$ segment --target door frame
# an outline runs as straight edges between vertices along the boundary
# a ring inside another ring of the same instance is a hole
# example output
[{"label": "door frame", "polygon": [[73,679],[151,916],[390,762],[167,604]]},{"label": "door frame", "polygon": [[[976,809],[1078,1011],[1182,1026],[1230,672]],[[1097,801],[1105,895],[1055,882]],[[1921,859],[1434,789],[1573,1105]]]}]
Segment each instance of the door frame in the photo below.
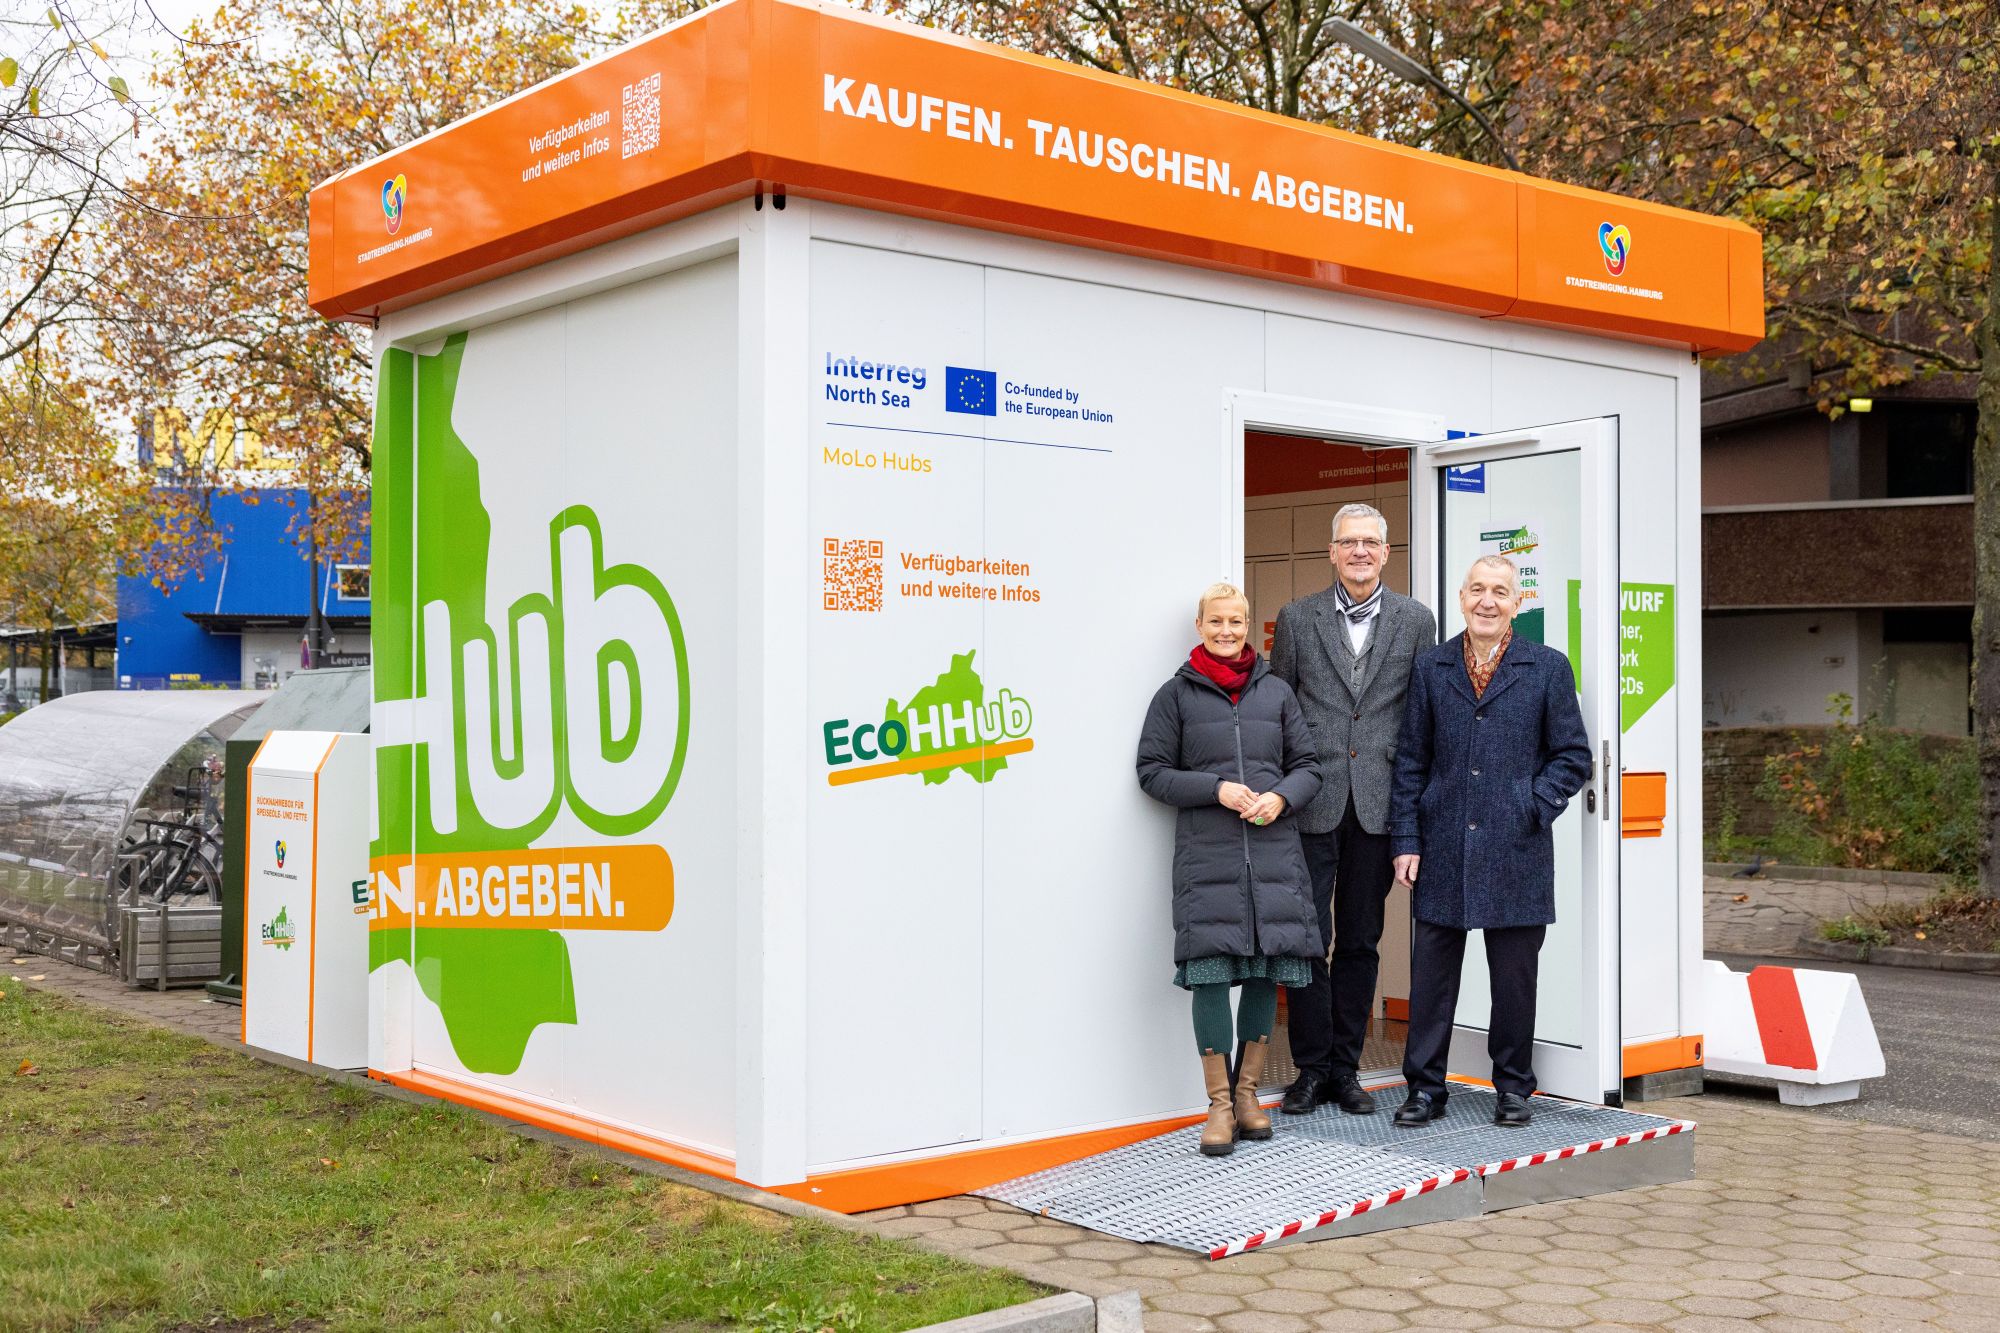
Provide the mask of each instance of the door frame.
[{"label": "door frame", "polygon": [[[1578,808],[1584,819],[1584,875],[1585,917],[1583,935],[1584,996],[1596,998],[1585,1014],[1581,1046],[1534,1042],[1536,1078],[1551,1093],[1615,1106],[1621,1104],[1622,1056],[1620,885],[1621,783],[1611,780],[1621,766],[1618,681],[1619,569],[1618,417],[1613,415],[1424,443],[1413,451],[1411,474],[1413,525],[1411,551],[1412,593],[1436,615],[1441,640],[1447,637],[1445,574],[1438,535],[1447,468],[1542,454],[1580,451],[1584,570],[1598,572],[1584,581],[1580,596],[1580,639],[1585,648],[1578,684],[1593,753],[1589,792],[1594,789],[1594,809]],[[1454,1026],[1449,1063],[1451,1071],[1490,1076],[1485,1029]]]},{"label": "door frame", "polygon": [[[1221,483],[1223,548],[1219,554],[1220,578],[1242,585],[1246,574],[1244,522],[1245,482],[1244,436],[1247,429],[1330,438],[1342,443],[1362,446],[1416,449],[1443,436],[1445,428],[1440,414],[1244,390],[1227,390],[1224,396],[1221,425],[1224,445]],[[1411,535],[1413,547],[1417,531],[1413,525]]]},{"label": "door frame", "polygon": [[[1244,390],[1225,392],[1221,426],[1223,434],[1222,523],[1224,538],[1220,560],[1221,578],[1248,589],[1248,562],[1245,553],[1245,435],[1250,430],[1315,437],[1365,448],[1393,448],[1409,450],[1413,509],[1409,537],[1413,591],[1416,586],[1417,554],[1421,530],[1415,517],[1414,498],[1419,471],[1417,456],[1422,446],[1440,438],[1446,430],[1442,414]],[[1400,1076],[1400,1068],[1359,1070],[1364,1081],[1377,1082]],[[1403,941],[1406,961],[1413,941]]]}]

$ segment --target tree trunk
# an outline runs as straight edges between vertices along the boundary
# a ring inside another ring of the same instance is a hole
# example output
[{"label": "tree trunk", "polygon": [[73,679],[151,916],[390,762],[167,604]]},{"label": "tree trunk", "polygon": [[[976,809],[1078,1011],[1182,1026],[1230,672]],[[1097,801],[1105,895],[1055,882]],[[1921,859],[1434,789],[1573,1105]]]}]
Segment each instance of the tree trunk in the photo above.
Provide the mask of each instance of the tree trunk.
[{"label": "tree trunk", "polygon": [[46,703],[51,697],[51,657],[53,633],[44,633],[42,642],[39,703]]},{"label": "tree trunk", "polygon": [[1977,393],[1977,430],[1974,448],[1975,599],[1973,625],[1973,715],[1981,784],[1979,875],[1981,894],[2000,898],[2000,171],[1990,181],[1991,191],[1988,305],[1978,335],[1980,359]]}]

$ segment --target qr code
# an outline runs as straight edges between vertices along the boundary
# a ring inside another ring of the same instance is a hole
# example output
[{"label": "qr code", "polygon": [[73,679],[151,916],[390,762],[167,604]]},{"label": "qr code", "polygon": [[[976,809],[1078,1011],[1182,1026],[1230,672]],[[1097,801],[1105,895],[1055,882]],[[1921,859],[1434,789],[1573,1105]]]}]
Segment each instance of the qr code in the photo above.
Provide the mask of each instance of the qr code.
[{"label": "qr code", "polygon": [[862,539],[847,540],[828,538],[823,540],[823,607],[829,611],[880,612],[883,608],[883,542]]},{"label": "qr code", "polygon": [[660,140],[661,114],[660,96],[661,76],[657,72],[636,83],[624,86],[622,96],[622,157],[627,159],[657,148]]}]

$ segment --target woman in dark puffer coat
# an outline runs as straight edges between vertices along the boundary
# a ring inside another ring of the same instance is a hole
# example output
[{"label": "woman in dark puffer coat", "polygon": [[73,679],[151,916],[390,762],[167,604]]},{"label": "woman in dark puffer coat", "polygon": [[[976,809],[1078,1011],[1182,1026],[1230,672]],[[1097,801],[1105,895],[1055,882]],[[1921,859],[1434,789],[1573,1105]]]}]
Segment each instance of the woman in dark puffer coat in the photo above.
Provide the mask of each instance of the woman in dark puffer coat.
[{"label": "woman in dark puffer coat", "polygon": [[[1194,1027],[1210,1106],[1200,1151],[1211,1156],[1231,1153],[1236,1138],[1269,1139],[1271,1122],[1256,1099],[1276,1010],[1276,986],[1305,986],[1311,958],[1325,952],[1293,812],[1311,801],[1322,783],[1314,743],[1292,690],[1249,645],[1248,601],[1234,585],[1218,582],[1199,599],[1196,626],[1202,641],[1151,702],[1137,752],[1138,779],[1145,793],[1178,809],[1172,883],[1177,984],[1193,992]],[[1230,1070],[1230,988],[1243,989],[1235,1024],[1238,1055]]]}]

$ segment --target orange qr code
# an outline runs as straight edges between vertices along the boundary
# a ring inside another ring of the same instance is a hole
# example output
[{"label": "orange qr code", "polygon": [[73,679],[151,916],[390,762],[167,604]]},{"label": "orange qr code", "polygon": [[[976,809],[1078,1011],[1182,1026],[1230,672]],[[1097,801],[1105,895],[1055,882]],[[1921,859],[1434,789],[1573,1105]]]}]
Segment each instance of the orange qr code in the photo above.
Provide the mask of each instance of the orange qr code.
[{"label": "orange qr code", "polygon": [[883,608],[883,543],[878,540],[826,538],[823,542],[823,608],[829,611],[880,612]]}]

